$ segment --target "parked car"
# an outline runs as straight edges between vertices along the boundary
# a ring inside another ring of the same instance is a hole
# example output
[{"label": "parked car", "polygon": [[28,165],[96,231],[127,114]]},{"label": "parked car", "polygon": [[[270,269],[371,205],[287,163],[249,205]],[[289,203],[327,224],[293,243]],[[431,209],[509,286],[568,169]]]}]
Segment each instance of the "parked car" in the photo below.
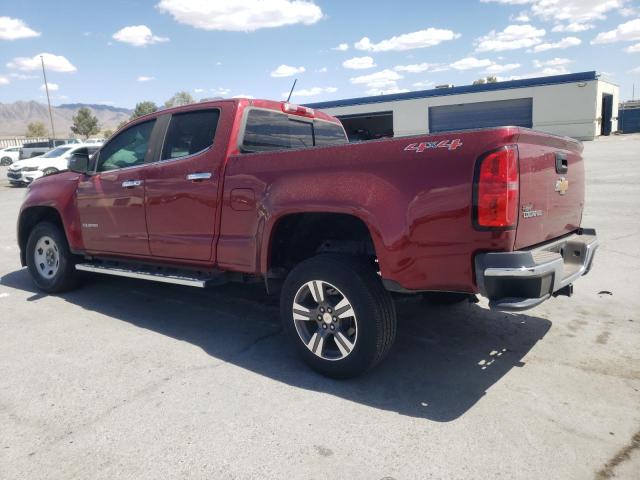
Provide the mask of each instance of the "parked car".
[{"label": "parked car", "polygon": [[77,144],[81,142],[77,139],[50,139],[50,140],[26,143],[20,148],[19,155],[19,160],[30,158],[41,155],[56,147],[67,144]]},{"label": "parked car", "polygon": [[20,146],[14,146],[12,147],[7,147],[0,150],[0,166],[6,166],[10,165],[19,159],[19,154]]},{"label": "parked car", "polygon": [[74,154],[78,153],[91,155],[99,149],[99,145],[91,144],[67,144],[51,150],[43,155],[28,159],[18,161],[11,165],[7,172],[7,176],[10,183],[15,185],[24,184],[29,184],[38,178],[60,172],[68,169],[69,158]]},{"label": "parked car", "polygon": [[283,326],[303,359],[315,370],[332,377],[348,377],[362,373],[380,361],[392,346],[396,331],[396,315],[391,293],[439,292],[445,302],[481,294],[488,298],[490,308],[509,311],[529,309],[557,295],[571,295],[573,282],[589,271],[597,244],[596,231],[580,227],[584,200],[584,166],[580,142],[516,126],[442,133],[349,144],[339,120],[309,108],[265,100],[233,99],[206,102],[164,110],[132,120],[105,144],[95,156],[72,155],[70,171],[36,181],[27,193],[17,221],[20,259],[39,288],[52,294],[75,287],[78,270],[197,287],[232,281],[263,282],[269,293],[279,292]]},{"label": "parked car", "polygon": [[103,144],[105,140],[103,139],[88,139],[83,142],[86,144],[94,144],[101,145]]}]

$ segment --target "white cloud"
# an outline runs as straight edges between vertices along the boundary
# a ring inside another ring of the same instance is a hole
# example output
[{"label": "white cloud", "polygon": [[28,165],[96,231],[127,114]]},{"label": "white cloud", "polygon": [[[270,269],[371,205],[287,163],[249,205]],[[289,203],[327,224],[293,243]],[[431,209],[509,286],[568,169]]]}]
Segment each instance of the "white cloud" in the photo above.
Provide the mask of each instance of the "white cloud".
[{"label": "white cloud", "polygon": [[582,43],[580,39],[576,37],[566,37],[555,43],[545,43],[537,45],[532,50],[536,53],[553,49],[563,49],[580,45]]},{"label": "white cloud", "polygon": [[428,88],[433,86],[434,84],[434,82],[430,81],[421,81],[419,82],[413,83],[412,86],[418,88]]},{"label": "white cloud", "polygon": [[437,66],[436,64],[420,63],[421,64],[400,65],[393,67],[393,70],[400,72],[413,73],[419,73],[424,72],[432,68]]},{"label": "white cloud", "polygon": [[333,47],[332,50],[341,51],[346,51],[349,49],[349,45],[346,43],[342,43],[337,46],[338,47]]},{"label": "white cloud", "polygon": [[349,69],[367,69],[377,67],[372,57],[368,56],[362,57],[354,57],[350,59],[344,61],[342,64],[343,67]]},{"label": "white cloud", "polygon": [[509,16],[510,20],[517,22],[524,23],[528,23],[530,22],[530,18],[525,12],[521,12],[521,13],[515,16]]},{"label": "white cloud", "polygon": [[296,74],[305,72],[305,68],[301,66],[300,67],[290,66],[283,64],[278,67],[270,73],[271,77],[279,78],[286,77],[290,77],[296,75]]},{"label": "white cloud", "polygon": [[405,93],[410,91],[409,89],[401,88],[397,86],[393,86],[386,88],[371,88],[366,91],[366,94],[371,96],[376,95],[385,95],[390,94]]},{"label": "white cloud", "polygon": [[37,75],[25,74],[13,72],[9,74],[10,77],[22,80],[27,80],[41,78]]},{"label": "white cloud", "polygon": [[[335,87],[311,87],[313,88],[306,89],[294,90],[292,97],[308,97],[317,96],[326,93],[335,93],[338,89]],[[285,98],[289,96],[289,92],[283,92],[281,97]]]},{"label": "white cloud", "polygon": [[[48,82],[48,88],[50,92],[51,92],[59,90],[59,85],[55,83]],[[38,88],[42,91],[46,91],[46,89],[45,84],[43,84]]]},{"label": "white cloud", "polygon": [[638,67],[637,67],[629,71],[631,73],[635,73],[640,74],[640,66]]},{"label": "white cloud", "polygon": [[315,71],[318,73],[326,73],[328,71],[327,67],[322,67],[318,69]]},{"label": "white cloud", "polygon": [[246,94],[240,94],[232,97],[233,98],[242,98],[251,99],[256,98],[252,95]]},{"label": "white cloud", "polygon": [[404,78],[401,74],[389,69],[386,69],[381,71],[366,75],[355,77],[350,79],[350,82],[357,85],[362,84],[366,85],[371,88],[378,88],[378,89],[396,86],[396,82]]},{"label": "white cloud", "polygon": [[224,96],[222,97],[228,96],[231,91],[229,88],[217,87],[219,88],[214,88],[210,90],[217,96]]},{"label": "white cloud", "polygon": [[142,47],[153,44],[159,43],[168,42],[170,38],[164,37],[160,37],[153,34],[150,28],[145,25],[126,26],[113,34],[112,39],[138,47]]},{"label": "white cloud", "polygon": [[42,55],[47,71],[63,72],[73,72],[77,70],[75,66],[71,64],[69,60],[63,56],[60,56],[48,53],[40,53],[30,58],[28,57],[17,57],[6,64],[8,68],[24,71],[33,71],[41,69],[41,60],[40,58]]},{"label": "white cloud", "polygon": [[0,16],[0,40],[13,40],[40,36],[40,33],[28,27],[22,20],[5,16]]},{"label": "white cloud", "polygon": [[517,69],[521,66],[519,63],[504,64],[500,64],[494,63],[485,69],[485,73],[490,74],[495,74],[502,73]]},{"label": "white cloud", "polygon": [[543,76],[560,75],[569,73],[569,70],[564,66],[558,66],[556,67],[551,67],[543,68],[540,72],[536,72],[533,76]]},{"label": "white cloud", "polygon": [[575,33],[584,31],[595,28],[595,25],[590,23],[578,23],[572,22],[565,25],[561,24],[555,25],[552,29],[553,32],[564,32]]},{"label": "white cloud", "polygon": [[640,53],[640,43],[633,45],[626,48],[625,47],[625,52],[630,53]]},{"label": "white cloud", "polygon": [[451,68],[458,70],[466,70],[485,67],[492,65],[491,61],[487,59],[478,59],[474,57],[466,57],[450,64]]},{"label": "white cloud", "polygon": [[6,85],[10,83],[9,79],[8,78],[4,76],[0,76],[0,85]]},{"label": "white cloud", "polygon": [[354,45],[356,49],[360,50],[377,52],[398,51],[403,51],[434,46],[446,41],[459,38],[461,34],[445,29],[430,28],[397,36],[382,41],[378,43],[372,43],[368,37],[364,37]]},{"label": "white cloud", "polygon": [[136,80],[139,82],[148,82],[156,79],[152,76],[138,76]]},{"label": "white cloud", "polygon": [[535,68],[553,67],[566,66],[574,61],[567,58],[559,58],[557,57],[552,59],[544,61],[537,60],[533,60],[533,64]]},{"label": "white cloud", "polygon": [[301,23],[307,25],[314,24],[323,18],[323,14],[319,6],[310,1],[302,0],[161,0],[156,6],[162,13],[169,13],[177,22],[189,25],[196,28],[207,30],[242,31],[253,31],[263,28],[270,28]]},{"label": "white cloud", "polygon": [[611,11],[619,11],[627,2],[627,0],[480,0],[484,3],[497,3],[513,5],[530,5],[530,13],[544,20],[549,21],[563,22],[567,21],[579,23],[583,23],[606,18],[606,14]]},{"label": "white cloud", "polygon": [[206,91],[205,89],[201,88],[195,88],[194,91],[194,93],[202,93]]},{"label": "white cloud", "polygon": [[541,38],[547,33],[544,29],[539,29],[527,24],[522,25],[509,25],[503,30],[498,32],[494,30],[490,31],[487,35],[475,39],[476,51],[480,52],[499,51],[512,50],[531,47],[542,42]]},{"label": "white cloud", "polygon": [[640,18],[618,25],[617,29],[599,33],[594,40],[591,41],[592,44],[603,44],[624,41],[633,41],[640,40]]}]

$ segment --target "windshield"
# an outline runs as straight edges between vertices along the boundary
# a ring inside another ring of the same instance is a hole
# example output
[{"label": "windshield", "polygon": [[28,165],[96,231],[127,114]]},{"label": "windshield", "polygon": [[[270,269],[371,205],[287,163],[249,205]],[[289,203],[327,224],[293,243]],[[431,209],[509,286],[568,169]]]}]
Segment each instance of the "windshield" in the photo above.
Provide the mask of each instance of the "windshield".
[{"label": "windshield", "polygon": [[59,157],[66,153],[67,151],[71,150],[72,147],[58,147],[44,154],[41,158],[52,158]]}]

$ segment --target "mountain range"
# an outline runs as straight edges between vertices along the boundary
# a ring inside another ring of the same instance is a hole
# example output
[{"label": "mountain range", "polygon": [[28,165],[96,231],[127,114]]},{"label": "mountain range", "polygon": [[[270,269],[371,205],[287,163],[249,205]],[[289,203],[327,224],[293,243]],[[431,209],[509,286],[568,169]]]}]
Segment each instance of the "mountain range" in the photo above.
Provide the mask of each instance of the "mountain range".
[{"label": "mountain range", "polygon": [[[75,103],[73,104],[63,104],[52,108],[56,137],[65,137],[71,134],[70,128],[73,122],[72,118],[81,107],[89,108],[98,119],[101,130],[114,129],[124,120],[128,120],[133,110],[100,104],[85,104]],[[0,103],[0,136],[24,136],[29,123],[41,120],[50,131],[50,121],[47,105],[34,101],[17,101],[13,103]]]}]

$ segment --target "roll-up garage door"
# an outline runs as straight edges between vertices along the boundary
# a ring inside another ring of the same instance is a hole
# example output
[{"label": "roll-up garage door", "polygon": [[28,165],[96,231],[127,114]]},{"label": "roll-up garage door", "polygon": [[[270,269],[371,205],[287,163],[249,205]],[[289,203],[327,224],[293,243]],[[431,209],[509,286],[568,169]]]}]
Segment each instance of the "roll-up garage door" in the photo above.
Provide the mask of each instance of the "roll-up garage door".
[{"label": "roll-up garage door", "polygon": [[433,133],[452,130],[459,130],[503,126],[513,126],[532,127],[532,98],[518,99],[439,106],[429,108],[429,132]]}]

